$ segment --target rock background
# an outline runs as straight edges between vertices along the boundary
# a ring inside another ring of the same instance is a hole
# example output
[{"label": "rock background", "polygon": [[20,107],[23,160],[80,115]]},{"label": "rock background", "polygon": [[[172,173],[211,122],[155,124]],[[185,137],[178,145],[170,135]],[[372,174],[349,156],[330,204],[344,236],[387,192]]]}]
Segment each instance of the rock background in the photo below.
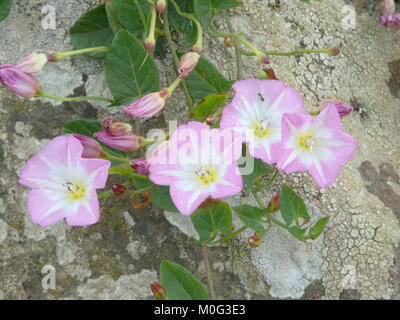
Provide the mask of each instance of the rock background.
[{"label": "rock background", "polygon": [[[309,55],[298,57],[272,57],[272,65],[279,79],[299,90],[309,110],[317,110],[322,101],[330,100],[345,101],[362,110],[371,105],[366,114],[355,112],[343,120],[345,130],[358,139],[359,147],[351,161],[343,167],[335,184],[326,189],[319,189],[309,175],[304,173],[280,176],[275,187],[262,196],[267,202],[285,181],[305,199],[313,220],[326,215],[331,217],[327,232],[312,244],[301,244],[283,230],[273,228],[262,246],[250,251],[245,241],[250,234],[245,234],[227,247],[210,247],[210,258],[214,272],[214,284],[218,298],[239,299],[301,298],[306,299],[400,299],[400,293],[400,134],[400,31],[394,32],[381,27],[377,22],[379,13],[371,10],[375,1],[312,1],[311,5],[291,0],[280,0],[280,6],[273,0],[245,0],[243,6],[230,12],[233,25],[261,48],[273,50],[338,46],[343,50],[341,56]],[[31,223],[26,206],[28,190],[17,183],[18,173],[28,158],[36,153],[54,136],[59,135],[64,122],[77,118],[100,119],[109,114],[119,112],[118,108],[106,109],[99,103],[56,103],[44,100],[24,101],[5,88],[0,86],[0,299],[150,299],[149,281],[158,279],[159,264],[165,258],[184,265],[205,283],[204,267],[189,219],[180,215],[163,212],[154,206],[140,211],[131,209],[131,202],[127,199],[110,198],[103,201],[100,222],[90,227],[72,228],[62,222],[50,227],[43,228]],[[67,30],[83,13],[102,2],[93,0],[79,1],[68,0],[30,1],[16,0],[8,19],[0,24],[0,61],[13,63],[32,52],[48,53],[71,49]],[[104,79],[103,62],[79,56],[54,64],[48,64],[38,76],[43,89],[59,95],[109,95]],[[228,78],[235,78],[234,50],[223,47],[223,40],[207,35],[204,55],[216,64]],[[182,92],[177,92],[162,114],[142,124],[142,135],[149,128],[165,128],[168,120],[186,121],[186,108]],[[42,8],[45,4],[55,6],[57,15],[56,30],[42,29]],[[174,77],[171,68],[171,58],[168,53],[156,59],[162,73],[162,85],[168,84]],[[44,265],[53,265],[56,271],[56,290],[44,290],[41,284]],[[356,24],[354,29],[343,29],[342,20],[346,4],[356,8]],[[243,57],[245,77],[256,76],[260,68],[253,58]],[[250,196],[244,194],[229,200],[235,203],[255,202]],[[225,28],[221,20],[220,29]]]}]

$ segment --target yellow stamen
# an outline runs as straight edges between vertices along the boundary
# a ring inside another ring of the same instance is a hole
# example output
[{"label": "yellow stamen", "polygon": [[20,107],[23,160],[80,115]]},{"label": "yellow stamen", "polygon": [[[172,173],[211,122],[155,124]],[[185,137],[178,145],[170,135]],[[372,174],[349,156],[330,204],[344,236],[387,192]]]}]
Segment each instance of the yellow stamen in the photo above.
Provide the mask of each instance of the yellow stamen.
[{"label": "yellow stamen", "polygon": [[305,133],[301,135],[300,135],[297,140],[297,143],[299,147],[311,152],[316,141],[312,133]]},{"label": "yellow stamen", "polygon": [[67,189],[69,199],[72,200],[76,201],[84,199],[86,195],[86,187],[78,183],[67,182],[62,186],[66,188],[66,191]]},{"label": "yellow stamen", "polygon": [[212,169],[209,169],[202,167],[198,169],[195,172],[196,175],[200,181],[201,185],[205,186],[206,185],[210,184],[216,181],[216,171]]}]

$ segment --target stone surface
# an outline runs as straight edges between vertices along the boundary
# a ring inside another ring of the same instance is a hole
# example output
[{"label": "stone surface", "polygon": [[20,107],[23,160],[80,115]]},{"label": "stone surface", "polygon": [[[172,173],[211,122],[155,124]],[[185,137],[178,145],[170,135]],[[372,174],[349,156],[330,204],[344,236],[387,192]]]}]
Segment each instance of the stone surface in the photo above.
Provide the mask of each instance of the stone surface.
[{"label": "stone surface", "polygon": [[[323,216],[330,216],[327,232],[315,242],[305,244],[297,242],[284,230],[272,228],[260,248],[250,250],[247,245],[248,232],[231,241],[230,246],[213,247],[209,249],[214,275],[214,284],[218,298],[247,299],[294,298],[313,299],[400,299],[399,211],[400,183],[400,129],[399,97],[400,33],[385,29],[377,23],[379,13],[371,9],[375,2],[331,0],[308,4],[293,0],[269,1],[249,0],[229,13],[234,27],[261,48],[283,51],[304,48],[340,46],[343,53],[336,57],[315,54],[296,57],[271,57],[272,65],[278,78],[302,93],[308,110],[316,111],[323,100],[348,101],[357,111],[343,119],[344,129],[358,140],[359,146],[352,161],[343,167],[335,184],[324,190],[319,189],[309,175],[304,173],[279,176],[276,185],[261,197],[266,203],[285,182],[304,198],[313,220]],[[118,108],[106,109],[102,103],[63,103],[38,99],[24,101],[5,88],[0,86],[0,272],[0,299],[150,299],[149,282],[158,279],[159,264],[165,258],[185,266],[205,284],[204,266],[189,218],[155,209],[132,210],[130,199],[124,198],[103,200],[99,224],[83,228],[71,228],[63,222],[44,228],[31,223],[26,206],[28,190],[17,183],[19,171],[27,160],[44,146],[48,140],[60,134],[63,122],[77,118],[99,119],[111,113],[127,121]],[[0,24],[0,62],[14,62],[30,53],[72,49],[67,31],[80,15],[102,1],[30,1],[16,0],[7,21]],[[59,95],[109,95],[104,79],[103,62],[80,56],[55,64],[48,64],[38,76],[43,89]],[[236,77],[234,50],[223,47],[223,39],[206,35],[204,53],[230,80]],[[179,90],[175,93],[162,114],[142,123],[142,135],[146,128],[166,128],[168,120],[177,120],[180,124],[188,119],[183,93]],[[41,10],[46,3],[54,6],[57,14],[56,30],[43,29],[40,22],[43,17]],[[168,53],[155,59],[162,72],[162,86],[175,79],[171,69],[171,57]],[[42,288],[42,267],[50,264],[56,269],[56,290]],[[341,22],[344,5],[355,5],[356,15],[355,29],[344,30]],[[244,57],[244,77],[256,76],[262,67],[252,57]],[[255,203],[251,196],[245,195],[228,200],[235,203]],[[216,21],[221,31],[225,28],[222,21]],[[181,42],[181,35],[175,35],[175,40]],[[235,219],[236,228],[241,223]]]}]

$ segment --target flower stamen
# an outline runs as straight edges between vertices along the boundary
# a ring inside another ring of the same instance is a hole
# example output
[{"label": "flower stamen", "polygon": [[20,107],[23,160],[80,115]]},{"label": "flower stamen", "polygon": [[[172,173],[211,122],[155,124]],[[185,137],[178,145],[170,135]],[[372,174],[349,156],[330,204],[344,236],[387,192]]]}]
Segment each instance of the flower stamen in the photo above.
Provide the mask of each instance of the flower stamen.
[{"label": "flower stamen", "polygon": [[205,167],[203,166],[195,170],[195,174],[198,178],[200,181],[202,185],[207,185],[212,183],[216,181],[216,174],[215,170],[203,168]]},{"label": "flower stamen", "polygon": [[299,147],[300,147],[311,152],[313,152],[313,148],[316,142],[316,140],[313,135],[309,133],[306,133],[299,136],[297,142]]},{"label": "flower stamen", "polygon": [[72,200],[80,200],[84,199],[86,192],[86,187],[83,186],[77,183],[69,182],[65,182],[67,183],[62,184],[62,188],[63,187],[67,190],[69,199]]}]

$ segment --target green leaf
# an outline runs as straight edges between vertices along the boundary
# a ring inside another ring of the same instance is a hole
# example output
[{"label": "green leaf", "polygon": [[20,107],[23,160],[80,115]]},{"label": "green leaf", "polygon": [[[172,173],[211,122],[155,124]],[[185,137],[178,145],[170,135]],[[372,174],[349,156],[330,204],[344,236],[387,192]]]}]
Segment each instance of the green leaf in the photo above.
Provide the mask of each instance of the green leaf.
[{"label": "green leaf", "polygon": [[199,236],[199,242],[205,242],[209,241],[214,233],[220,232],[224,234],[230,233],[233,227],[232,220],[232,214],[230,208],[228,204],[224,202],[221,202],[206,209],[198,209],[190,215],[191,220]]},{"label": "green leaf", "polygon": [[122,29],[122,26],[114,9],[108,4],[104,6],[107,14],[108,22],[110,27],[113,31],[115,33]]},{"label": "green leaf", "polygon": [[179,210],[177,209],[175,205],[172,201],[170,194],[170,188],[167,186],[157,186],[153,191],[153,195],[152,202],[157,206],[166,211],[171,212],[179,213]]},{"label": "green leaf", "polygon": [[289,227],[295,219],[297,222],[299,218],[303,218],[305,220],[310,218],[303,200],[290,188],[287,185],[283,184],[281,189],[280,198],[280,211],[283,218],[285,222]]},{"label": "green leaf", "polygon": [[[106,11],[104,4],[91,10],[83,15],[71,28],[69,32],[70,34],[71,41],[75,49],[80,49],[104,46],[109,47],[114,36],[113,32],[109,25]],[[105,52],[98,52],[96,53],[91,53],[85,54],[91,57],[104,59],[108,54]]]},{"label": "green leaf", "polygon": [[293,226],[289,228],[289,230],[299,237],[303,239],[304,240],[305,240],[304,235],[307,229],[305,228],[303,229],[298,226]]},{"label": "green leaf", "polygon": [[208,294],[206,290],[199,280],[194,277],[187,269],[172,262],[164,260],[161,264],[160,272],[160,276],[161,284],[165,289],[169,300],[208,300],[209,298]]},{"label": "green leaf", "polygon": [[236,0],[211,0],[212,6],[213,9],[220,10],[224,10],[232,8],[241,5],[241,3]]},{"label": "green leaf", "polygon": [[[185,80],[190,94],[194,102],[199,102],[206,96],[218,93],[226,93],[231,87],[235,80],[230,81],[225,78],[217,69],[213,64],[206,59],[201,56],[196,67],[189,75]],[[184,53],[180,52],[177,54],[181,57]]]},{"label": "green leaf", "polygon": [[[73,133],[85,135],[94,139],[98,140],[92,136],[96,132],[103,131],[100,121],[84,120],[73,120],[65,123],[62,130],[62,134],[71,134]],[[132,153],[123,152],[125,151],[118,150],[106,145],[99,141],[101,145],[106,151],[112,155],[125,158],[130,158]]]},{"label": "green leaf", "polygon": [[215,113],[219,109],[225,106],[227,102],[227,94],[213,94],[215,95],[210,95],[205,97],[200,103],[196,105],[193,112],[194,118],[197,121],[202,122],[206,120],[207,116]]},{"label": "green leaf", "polygon": [[193,0],[195,14],[198,19],[204,30],[208,30],[210,19],[211,21],[211,0]]},{"label": "green leaf", "polygon": [[257,231],[258,230],[265,231],[264,226],[262,222],[259,220],[264,216],[265,212],[265,209],[259,209],[261,208],[251,206],[247,204],[243,204],[235,207],[233,207],[233,209],[243,223],[247,226]]},{"label": "green leaf", "polygon": [[[133,35],[137,37],[142,37],[145,30],[145,28],[140,17],[139,12],[133,0],[110,0],[108,4],[107,4],[110,8],[114,12],[122,26]],[[147,0],[138,0],[139,3],[146,17],[148,16],[150,11],[151,5]]]},{"label": "green leaf", "polygon": [[[168,17],[171,24],[175,29],[183,33],[187,34],[194,33],[196,27],[192,25],[191,20],[178,14],[170,0],[168,3]],[[175,0],[182,12],[190,13],[194,13],[193,4],[193,0]]]},{"label": "green leaf", "polygon": [[159,72],[151,56],[148,56],[146,62],[141,66],[146,56],[146,52],[142,44],[133,36],[125,30],[120,30],[115,36],[107,56],[105,70],[107,83],[115,99],[127,104],[131,102],[135,99],[151,92],[155,92],[160,90],[159,77]]},{"label": "green leaf", "polygon": [[6,19],[11,9],[13,2],[12,0],[0,0],[0,22]]},{"label": "green leaf", "polygon": [[309,233],[309,235],[313,240],[318,238],[323,231],[329,219],[329,217],[323,217],[316,222],[314,226],[310,228]]}]

